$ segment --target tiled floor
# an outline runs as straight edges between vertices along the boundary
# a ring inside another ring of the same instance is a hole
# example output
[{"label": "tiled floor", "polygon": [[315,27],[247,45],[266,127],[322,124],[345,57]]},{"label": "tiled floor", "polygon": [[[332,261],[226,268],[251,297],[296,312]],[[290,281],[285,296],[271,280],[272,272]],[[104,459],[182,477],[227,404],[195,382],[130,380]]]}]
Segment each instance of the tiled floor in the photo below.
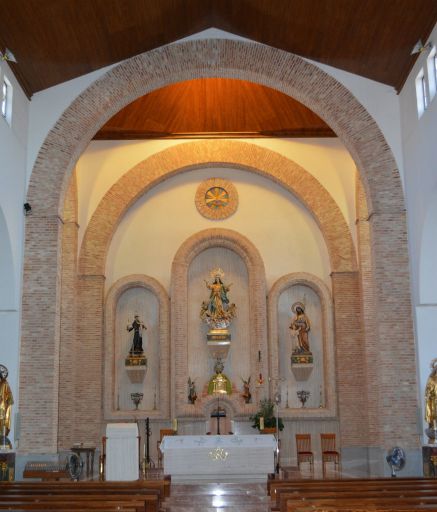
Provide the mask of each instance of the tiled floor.
[{"label": "tiled floor", "polygon": [[172,484],[171,489],[171,497],[166,499],[164,505],[165,512],[268,512],[270,509],[270,499],[267,495],[265,484],[259,484],[249,483],[245,484],[239,483],[207,483],[198,485],[178,484]]}]

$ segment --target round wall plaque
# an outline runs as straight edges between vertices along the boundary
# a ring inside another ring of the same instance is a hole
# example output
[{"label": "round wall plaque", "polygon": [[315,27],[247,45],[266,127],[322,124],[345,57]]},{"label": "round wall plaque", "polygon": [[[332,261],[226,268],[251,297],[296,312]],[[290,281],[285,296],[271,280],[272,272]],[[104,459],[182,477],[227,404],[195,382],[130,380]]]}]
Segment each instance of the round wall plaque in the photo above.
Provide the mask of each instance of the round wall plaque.
[{"label": "round wall plaque", "polygon": [[201,215],[209,219],[215,220],[219,220],[227,218],[235,212],[238,206],[238,194],[234,185],[230,182],[221,178],[211,178],[201,183],[198,187],[195,198],[195,203],[198,210]]}]

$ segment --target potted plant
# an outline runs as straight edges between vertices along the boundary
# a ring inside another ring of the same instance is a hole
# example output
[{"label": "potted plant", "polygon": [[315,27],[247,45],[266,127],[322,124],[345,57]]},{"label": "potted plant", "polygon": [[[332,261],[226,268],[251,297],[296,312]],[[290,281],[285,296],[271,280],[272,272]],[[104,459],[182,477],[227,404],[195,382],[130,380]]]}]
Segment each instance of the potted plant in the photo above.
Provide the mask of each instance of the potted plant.
[{"label": "potted plant", "polygon": [[[274,433],[276,430],[276,424],[275,407],[273,401],[268,399],[261,400],[258,412],[250,417],[249,419],[254,422],[251,428],[256,428],[260,431],[260,418],[262,417],[264,421],[264,431],[267,429],[273,429]],[[283,431],[284,425],[282,419],[278,417],[278,426],[280,431]]]}]

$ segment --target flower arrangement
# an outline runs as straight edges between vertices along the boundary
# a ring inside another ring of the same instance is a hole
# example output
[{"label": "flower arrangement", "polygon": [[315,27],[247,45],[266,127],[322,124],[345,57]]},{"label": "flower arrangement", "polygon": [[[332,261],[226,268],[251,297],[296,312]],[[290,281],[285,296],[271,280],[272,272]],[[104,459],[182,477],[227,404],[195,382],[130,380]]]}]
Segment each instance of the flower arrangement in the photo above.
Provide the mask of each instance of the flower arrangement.
[{"label": "flower arrangement", "polygon": [[[272,400],[268,399],[261,400],[258,412],[250,417],[249,419],[254,422],[251,428],[256,428],[260,431],[260,418],[263,418],[264,428],[276,428],[276,418],[274,408],[274,404]],[[283,431],[284,425],[282,419],[278,417],[278,426],[280,431]]]}]

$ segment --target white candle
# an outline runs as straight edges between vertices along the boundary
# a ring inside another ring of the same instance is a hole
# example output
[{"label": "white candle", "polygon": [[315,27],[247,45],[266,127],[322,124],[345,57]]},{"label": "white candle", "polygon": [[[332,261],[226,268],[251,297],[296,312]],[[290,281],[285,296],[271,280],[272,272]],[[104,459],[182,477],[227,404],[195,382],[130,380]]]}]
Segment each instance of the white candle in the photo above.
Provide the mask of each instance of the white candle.
[{"label": "white candle", "polygon": [[260,430],[264,430],[264,417],[260,417],[259,420],[259,424]]},{"label": "white candle", "polygon": [[175,417],[173,420],[173,430],[176,431],[177,431],[178,427],[177,423],[177,419]]}]

